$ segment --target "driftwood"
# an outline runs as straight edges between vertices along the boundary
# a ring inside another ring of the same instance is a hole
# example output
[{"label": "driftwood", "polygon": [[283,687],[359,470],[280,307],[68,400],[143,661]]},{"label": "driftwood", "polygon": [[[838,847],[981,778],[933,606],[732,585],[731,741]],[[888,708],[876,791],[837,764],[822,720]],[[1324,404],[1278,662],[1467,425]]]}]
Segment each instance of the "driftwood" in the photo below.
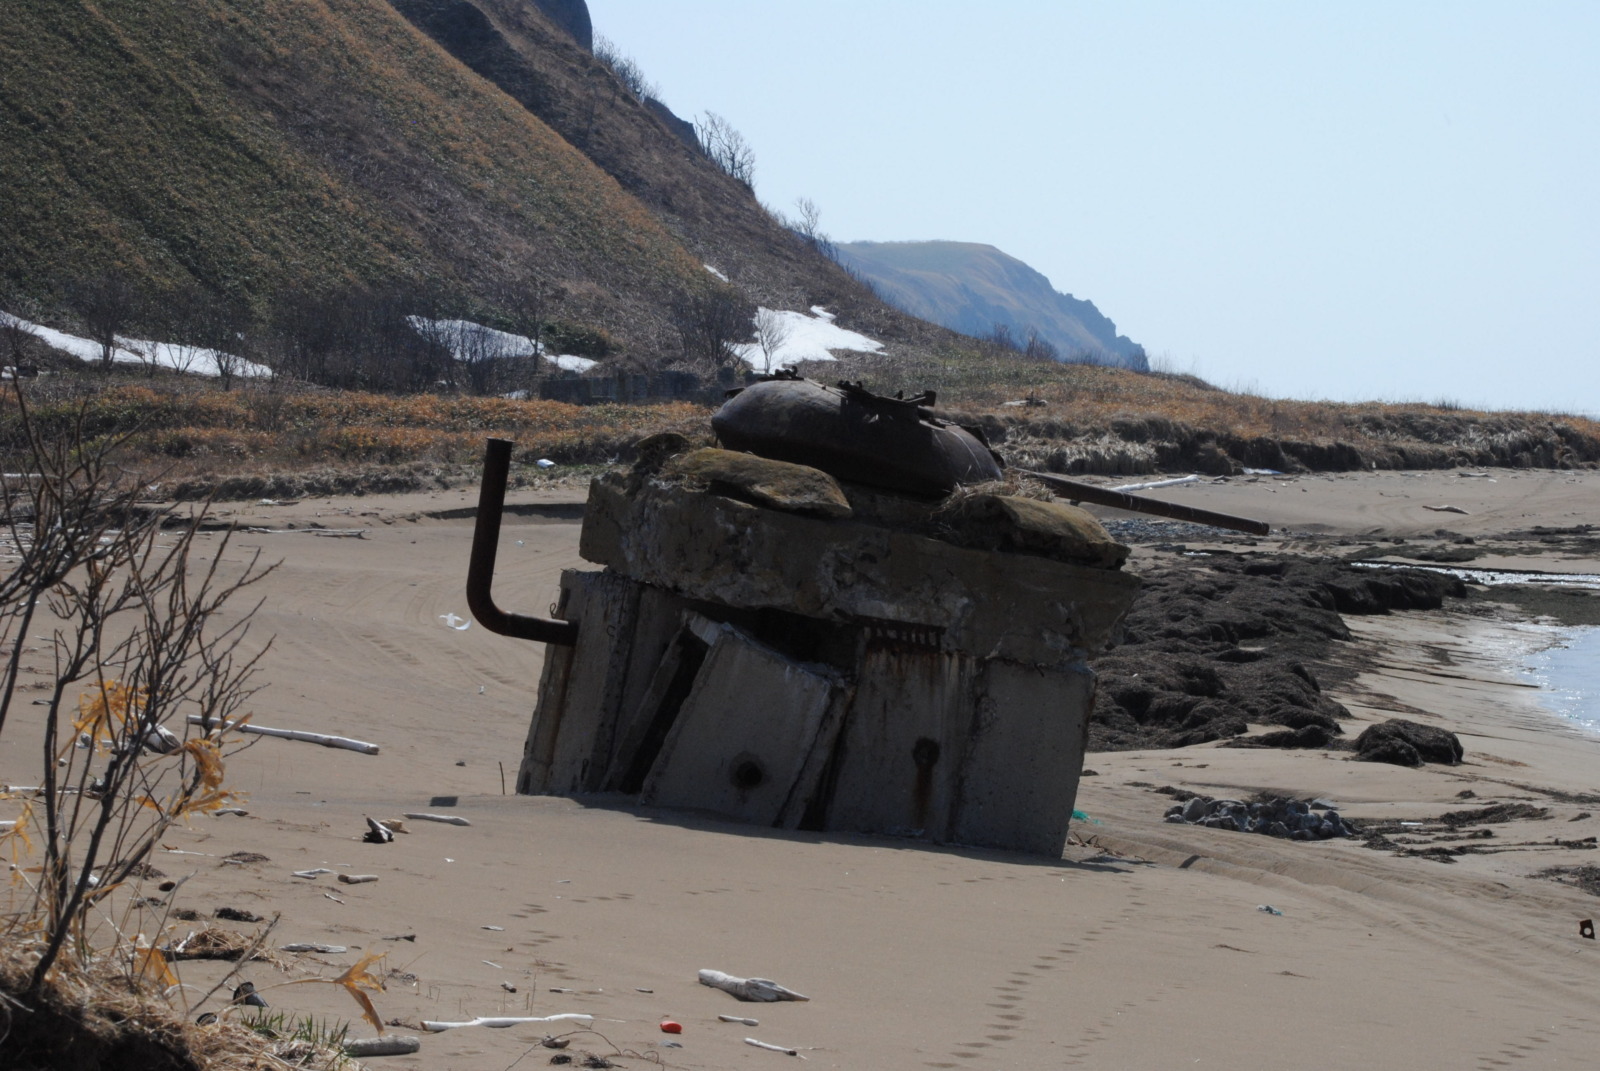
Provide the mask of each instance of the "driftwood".
[{"label": "driftwood", "polygon": [[716,1017],[722,1022],[733,1023],[755,1027],[760,1025],[759,1020],[752,1018],[720,1014]]},{"label": "driftwood", "polygon": [[420,1040],[414,1036],[389,1036],[363,1039],[353,1039],[345,1041],[342,1047],[344,1055],[357,1058],[411,1054],[420,1051]]},{"label": "driftwood", "polygon": [[415,812],[403,812],[403,817],[409,819],[437,822],[459,826],[470,826],[470,821],[465,818],[457,816]]},{"label": "driftwood", "polygon": [[792,1056],[798,1056],[800,1055],[796,1049],[786,1047],[769,1043],[763,1042],[753,1038],[744,1038],[746,1044],[755,1047],[766,1050],[778,1052]]},{"label": "driftwood", "polygon": [[388,843],[393,841],[393,832],[385,825],[369,817],[364,816],[369,832],[363,836],[363,841],[370,843]]},{"label": "driftwood", "polygon": [[524,1024],[566,1021],[593,1022],[593,1015],[578,1013],[564,1013],[545,1017],[481,1017],[466,1021],[422,1021],[422,1027],[431,1032],[440,1032],[452,1029],[470,1027],[503,1028]]},{"label": "driftwood", "polygon": [[809,1001],[809,997],[797,993],[769,979],[757,978],[740,978],[715,970],[704,969],[697,972],[700,984],[723,990],[741,1000],[750,1002]]},{"label": "driftwood", "polygon": [[379,881],[378,875],[339,874],[336,879],[343,884],[358,884]]},{"label": "driftwood", "polygon": [[1468,511],[1460,507],[1448,504],[1436,506],[1424,504],[1423,508],[1431,511],[1452,513],[1464,515],[1468,515]]},{"label": "driftwood", "polygon": [[281,951],[296,953],[309,953],[336,954],[343,953],[348,950],[346,946],[342,946],[307,942],[297,942],[280,946]]},{"label": "driftwood", "polygon": [[[328,747],[350,750],[370,755],[377,755],[381,751],[378,744],[336,736],[298,730],[272,728],[246,723],[224,723],[223,727],[238,732],[313,743]],[[189,724],[207,725],[206,719],[196,715],[189,715]]]}]

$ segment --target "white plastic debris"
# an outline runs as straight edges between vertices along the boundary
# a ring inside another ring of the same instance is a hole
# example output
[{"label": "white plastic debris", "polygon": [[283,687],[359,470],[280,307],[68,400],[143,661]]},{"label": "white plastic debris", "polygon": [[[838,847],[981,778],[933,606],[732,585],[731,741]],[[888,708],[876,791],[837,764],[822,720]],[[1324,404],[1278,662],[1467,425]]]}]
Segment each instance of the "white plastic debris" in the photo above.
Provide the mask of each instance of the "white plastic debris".
[{"label": "white plastic debris", "polygon": [[541,469],[549,469],[555,467],[556,463],[549,459],[541,458],[534,463]]},{"label": "white plastic debris", "polygon": [[445,624],[448,627],[458,631],[465,631],[471,627],[471,620],[463,618],[453,613],[437,615]]},{"label": "white plastic debris", "polygon": [[579,1013],[565,1013],[544,1017],[481,1017],[465,1021],[421,1021],[422,1028],[431,1032],[442,1032],[448,1030],[469,1027],[505,1028],[523,1024],[558,1022],[562,1021],[593,1022],[593,1015]]},{"label": "white plastic debris", "polygon": [[700,984],[723,990],[743,1001],[758,1002],[793,1001],[810,1001],[808,997],[791,990],[769,979],[757,978],[739,978],[717,970],[703,969],[697,973]]}]

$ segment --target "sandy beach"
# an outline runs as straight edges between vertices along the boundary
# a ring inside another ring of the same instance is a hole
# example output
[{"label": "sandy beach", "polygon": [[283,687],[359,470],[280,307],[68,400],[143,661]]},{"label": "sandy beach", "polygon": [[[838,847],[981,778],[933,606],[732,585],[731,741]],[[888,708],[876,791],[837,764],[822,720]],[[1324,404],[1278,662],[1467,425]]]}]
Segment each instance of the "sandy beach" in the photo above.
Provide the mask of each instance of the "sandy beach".
[{"label": "sandy beach", "polygon": [[[1401,716],[1455,730],[1467,749],[1464,765],[1415,769],[1352,761],[1347,752],[1199,748],[1091,754],[1076,805],[1085,813],[1062,860],[846,835],[781,833],[633,806],[621,798],[567,799],[511,796],[543,650],[461,624],[473,489],[435,493],[220,507],[241,526],[223,551],[226,565],[259,555],[282,564],[260,587],[255,630],[273,638],[250,709],[257,724],[336,734],[378,743],[378,756],[265,738],[228,760],[228,781],[249,814],[206,817],[174,832],[152,863],[172,879],[192,874],[175,901],[203,918],[172,924],[181,936],[226,906],[280,919],[268,942],[343,945],[345,953],[280,954],[284,969],[257,962],[244,969],[275,1009],[356,1020],[356,1007],[332,986],[271,987],[302,976],[332,976],[367,952],[387,952],[388,988],[373,1001],[394,1032],[422,1036],[420,1054],[371,1060],[370,1066],[490,1071],[548,1065],[542,1036],[570,1032],[573,1023],[421,1032],[421,1021],[585,1013],[595,1021],[570,1044],[623,1065],[714,1069],[778,1066],[794,1058],[744,1044],[755,1037],[829,1068],[1263,1067],[1480,1068],[1587,1065],[1600,1043],[1600,1018],[1593,1013],[1600,943],[1579,937],[1579,921],[1600,913],[1593,895],[1534,874],[1549,867],[1599,863],[1600,741],[1545,712],[1512,661],[1550,634],[1484,607],[1348,619],[1356,637],[1335,656],[1354,672],[1332,692],[1363,723]],[[1471,567],[1600,573],[1600,557],[1527,535],[1536,526],[1600,525],[1600,473],[1497,471],[1486,477],[1393,473],[1204,481],[1151,494],[1272,522],[1262,549],[1311,550],[1342,541],[1476,541],[1491,549]],[[1411,848],[1465,844],[1467,829],[1490,829],[1467,855],[1394,854],[1353,841],[1297,842],[1164,823],[1165,787],[1233,798],[1264,790],[1335,800],[1352,820],[1419,822]],[[505,608],[544,614],[561,569],[577,566],[581,490],[512,492],[495,594]],[[695,981],[700,968],[776,979],[810,1001],[747,1005]],[[1441,813],[1504,803],[1530,803],[1546,814],[1438,834]],[[18,717],[0,755],[0,782],[30,783],[36,730]],[[392,844],[363,844],[364,820],[406,812],[458,814],[469,827],[412,820]],[[227,965],[190,961],[182,979],[207,987]],[[336,874],[376,874],[377,882],[341,884]],[[223,534],[207,533],[203,554],[216,555]],[[758,1027],[718,1021],[718,1014],[759,1019]],[[157,907],[136,924],[153,932]]]}]

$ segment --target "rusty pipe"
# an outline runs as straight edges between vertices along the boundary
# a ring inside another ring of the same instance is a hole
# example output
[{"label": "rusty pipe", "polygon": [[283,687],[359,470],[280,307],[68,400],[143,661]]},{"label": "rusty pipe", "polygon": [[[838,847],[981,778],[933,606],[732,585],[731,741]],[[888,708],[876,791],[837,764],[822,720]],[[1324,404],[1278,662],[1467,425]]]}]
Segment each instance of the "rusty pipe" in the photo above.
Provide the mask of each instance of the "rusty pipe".
[{"label": "rusty pipe", "polygon": [[1072,480],[1046,473],[1018,469],[1023,474],[1045,483],[1061,497],[1107,507],[1244,532],[1260,536],[1269,535],[1270,527],[1266,522],[1210,511],[1130,494]]},{"label": "rusty pipe", "polygon": [[512,447],[511,440],[491,438],[486,443],[483,472],[467,578],[466,595],[470,612],[479,623],[494,633],[551,644],[575,645],[578,629],[578,623],[506,612],[497,606],[491,593]]}]

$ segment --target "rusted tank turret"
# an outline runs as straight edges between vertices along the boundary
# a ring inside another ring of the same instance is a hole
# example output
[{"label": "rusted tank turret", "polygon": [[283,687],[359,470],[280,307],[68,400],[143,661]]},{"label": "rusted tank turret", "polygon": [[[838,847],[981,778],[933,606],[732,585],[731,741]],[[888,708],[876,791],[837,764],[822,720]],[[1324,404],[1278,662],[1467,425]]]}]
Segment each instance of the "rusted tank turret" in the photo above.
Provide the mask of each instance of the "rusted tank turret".
[{"label": "rusted tank turret", "polygon": [[[487,596],[487,576],[473,607],[509,620],[522,634],[551,642],[517,785],[522,793],[626,793],[654,806],[690,808],[779,828],[859,831],[1052,854],[1062,849],[1082,766],[1095,681],[1086,657],[1108,644],[1139,584],[1121,568],[1127,554],[1089,514],[1068,505],[959,487],[999,476],[1000,462],[979,438],[928,413],[931,398],[876,399],[857,388],[827,387],[760,384],[732,400],[712,422],[726,449],[687,450],[667,439],[646,444],[632,473],[603,476],[592,484],[579,549],[601,569],[564,572],[554,622],[503,614]],[[778,398],[782,421],[760,400],[762,392]]]}]

